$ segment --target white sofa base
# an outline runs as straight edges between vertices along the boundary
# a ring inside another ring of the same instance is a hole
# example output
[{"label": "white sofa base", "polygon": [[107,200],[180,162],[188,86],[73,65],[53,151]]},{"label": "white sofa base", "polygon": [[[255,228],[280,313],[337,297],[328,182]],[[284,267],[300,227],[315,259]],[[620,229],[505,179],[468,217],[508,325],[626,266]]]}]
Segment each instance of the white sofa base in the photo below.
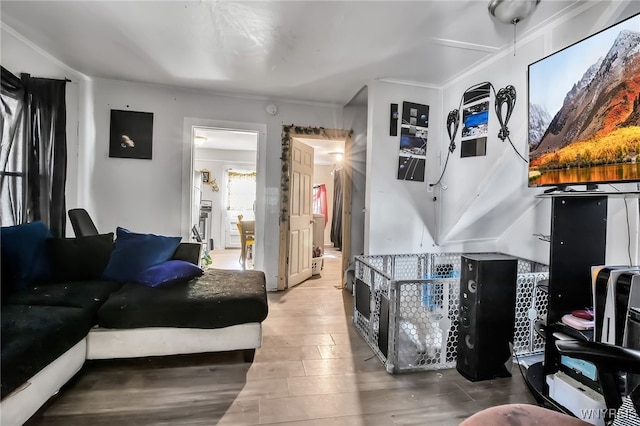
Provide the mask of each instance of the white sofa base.
[{"label": "white sofa base", "polygon": [[133,358],[138,357],[228,351],[260,348],[262,341],[262,330],[261,323],[246,323],[238,325],[215,329],[207,329],[159,327],[128,329],[109,329],[97,327],[92,329],[87,338],[87,359]]},{"label": "white sofa base", "polygon": [[260,348],[262,341],[262,323],[248,323],[216,329],[172,328],[168,327],[130,329],[109,329],[94,327],[87,336],[35,375],[24,384],[6,397],[0,403],[0,425],[15,426],[22,425],[46,403],[66,383],[81,369],[86,359],[134,358],[139,357],[255,349]]},{"label": "white sofa base", "polygon": [[12,426],[21,425],[40,409],[52,396],[80,370],[84,363],[87,351],[87,339],[85,338],[71,348],[36,374],[20,387],[0,401],[0,423],[4,426]]}]

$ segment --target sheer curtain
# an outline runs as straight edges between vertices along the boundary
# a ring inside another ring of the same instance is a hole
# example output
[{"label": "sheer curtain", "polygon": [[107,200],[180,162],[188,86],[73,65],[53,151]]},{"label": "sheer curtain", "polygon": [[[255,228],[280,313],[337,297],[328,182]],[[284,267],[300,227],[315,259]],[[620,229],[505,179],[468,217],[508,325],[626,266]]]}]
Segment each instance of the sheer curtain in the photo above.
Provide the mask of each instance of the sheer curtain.
[{"label": "sheer curtain", "polygon": [[320,184],[313,187],[313,207],[312,209],[314,214],[320,214],[324,215],[324,226],[328,221],[328,211],[326,189],[326,184]]},{"label": "sheer curtain", "polygon": [[2,140],[0,148],[0,220],[3,227],[37,220],[41,220],[47,224],[54,236],[63,237],[65,233],[66,217],[65,191],[67,166],[65,80],[34,78],[27,74],[22,74],[20,79],[2,67],[1,79],[2,83]]},{"label": "sheer curtain", "polygon": [[249,171],[229,170],[227,174],[227,210],[252,210],[256,199],[256,171]]},{"label": "sheer curtain", "polygon": [[1,82],[0,99],[2,108],[0,117],[2,129],[0,151],[0,226],[10,226],[27,222],[27,210],[25,205],[26,195],[26,162],[24,138],[24,115],[25,93],[21,80],[3,67],[1,67]]}]

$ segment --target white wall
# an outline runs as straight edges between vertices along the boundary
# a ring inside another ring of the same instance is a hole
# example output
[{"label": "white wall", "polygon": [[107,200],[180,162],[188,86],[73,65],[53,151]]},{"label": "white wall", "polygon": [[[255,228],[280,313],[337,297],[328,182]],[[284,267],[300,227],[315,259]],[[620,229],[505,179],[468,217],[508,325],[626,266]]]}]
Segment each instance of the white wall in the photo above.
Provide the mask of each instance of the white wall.
[{"label": "white wall", "polygon": [[[527,164],[520,160],[509,144],[496,138],[499,128],[494,113],[490,118],[486,157],[460,158],[460,136],[456,137],[457,151],[451,156],[443,182],[448,190],[437,189],[439,211],[437,241],[443,244],[461,243],[464,248],[474,242],[483,250],[496,250],[545,263],[549,260],[549,244],[540,240],[535,234],[550,234],[551,202],[534,197],[543,189],[527,187]],[[443,108],[445,112],[458,107],[460,97],[467,87],[488,80],[498,89],[510,84],[516,88],[517,96],[516,106],[508,126],[514,146],[527,158],[527,66],[532,63],[612,24],[640,11],[640,4],[636,2],[589,2],[568,16],[550,24],[518,43],[515,57],[511,46],[499,57],[468,72],[460,78],[443,88]],[[631,257],[638,263],[638,212],[636,200],[629,201],[630,224],[627,228],[624,201],[612,199],[609,203],[607,263],[629,263],[628,237],[631,236]],[[442,134],[443,151],[448,143],[445,129]],[[635,185],[619,185],[619,189],[635,190]],[[607,186],[600,186],[605,190],[613,190]]]},{"label": "white wall", "polygon": [[365,85],[358,93],[344,108],[345,128],[353,130],[351,149],[345,152],[345,156],[350,156],[352,169],[351,220],[351,257],[364,254],[365,238],[366,232],[365,227],[366,169],[367,155],[366,151],[367,145],[368,89]]},{"label": "white wall", "polygon": [[[434,215],[434,206],[427,194],[428,182],[432,182],[437,175],[437,154],[441,145],[439,136],[441,127],[440,119],[442,115],[439,89],[378,81],[374,81],[368,87],[367,145],[366,150],[367,163],[365,212],[365,231],[364,254],[377,254],[412,253],[433,251],[434,241],[426,226]],[[389,112],[391,103],[397,103],[401,113],[403,101],[429,105],[429,134],[427,144],[427,161],[425,182],[402,181],[397,179],[400,129],[397,136],[389,136]]]},{"label": "white wall", "polygon": [[[463,244],[463,248],[475,241],[484,250],[496,250],[498,237],[536,202],[534,195],[540,190],[528,190],[527,185],[527,165],[518,155],[507,141],[503,142],[498,138],[499,124],[493,108],[494,96],[492,92],[491,101],[486,156],[460,158],[460,139],[461,125],[456,138],[457,148],[451,155],[441,184],[435,188],[440,212],[438,219],[438,242],[447,245],[457,242]],[[527,158],[526,136],[527,131],[526,78],[527,65],[541,57],[544,52],[542,40],[538,39],[519,46],[515,58],[512,52],[503,55],[490,65],[475,69],[443,90],[443,100],[445,113],[459,107],[461,97],[468,88],[481,82],[490,82],[496,91],[509,85],[515,86],[517,95],[515,108],[508,124],[511,139],[520,154]],[[444,128],[442,139],[447,146],[449,141]],[[522,244],[529,244],[535,238],[530,236]]]},{"label": "white wall", "polygon": [[[398,137],[389,137],[389,103],[397,103],[402,109],[402,100],[431,105],[427,157],[427,182],[435,182],[443,170],[449,142],[445,123],[448,111],[459,107],[460,99],[467,87],[487,81],[492,83],[496,90],[512,84],[517,92],[516,106],[508,126],[513,143],[519,152],[527,159],[527,65],[631,15],[640,12],[640,2],[589,2],[562,19],[519,41],[514,57],[512,46],[507,46],[502,54],[465,73],[442,88],[427,88],[376,81],[369,85],[367,126],[366,201],[364,249],[366,254],[419,252],[424,251],[500,251],[542,262],[548,262],[549,244],[540,240],[535,234],[550,234],[550,202],[535,197],[542,189],[527,188],[527,165],[516,153],[508,142],[502,142],[497,136],[499,128],[495,113],[490,117],[486,156],[460,159],[460,133],[456,137],[457,148],[450,157],[441,185],[430,188],[427,183],[405,182],[396,180]],[[627,263],[630,251],[633,262],[638,262],[638,215],[637,201],[628,201],[630,222],[627,228],[624,200],[609,201],[607,262]],[[633,190],[633,185],[620,185],[619,189]]]},{"label": "white wall", "polygon": [[[190,189],[181,167],[191,151],[183,126],[187,118],[262,124],[266,129],[264,146],[259,147],[258,171],[262,163],[265,171],[258,202],[257,233],[264,243],[264,269],[269,290],[276,289],[278,248],[281,136],[282,124],[354,129],[354,147],[359,146],[359,135],[366,135],[366,165],[366,184],[363,247],[364,254],[452,251],[497,250],[544,262],[548,260],[548,245],[531,234],[549,232],[550,202],[534,198],[540,190],[527,188],[525,163],[518,159],[510,146],[497,139],[496,117],[491,117],[486,157],[460,159],[460,146],[452,155],[441,186],[430,192],[428,183],[436,180],[442,171],[448,144],[445,123],[447,111],[457,107],[464,90],[469,86],[487,80],[497,88],[514,85],[519,96],[509,126],[515,147],[526,156],[526,65],[639,11],[639,2],[587,2],[574,13],[519,41],[515,58],[509,45],[503,55],[470,71],[440,89],[375,81],[368,85],[368,104],[366,117],[334,105],[294,103],[270,99],[230,97],[192,90],[100,79],[86,81],[63,65],[2,29],[2,62],[12,73],[28,72],[35,76],[74,79],[68,98],[70,159],[67,192],[68,207],[82,206],[89,209],[101,231],[108,232],[120,225],[142,232],[183,235],[183,191]],[[405,101],[430,105],[426,182],[396,180],[399,137],[389,137],[389,104]],[[154,141],[153,160],[112,159],[108,157],[109,109],[127,109],[154,113]],[[631,233],[631,256],[638,262],[638,231],[637,200],[629,201],[630,225],[627,229],[624,201],[616,200],[609,204],[607,261],[613,263],[628,262],[629,228]],[[274,117],[265,113],[264,105],[274,102],[280,110]],[[72,159],[75,148],[80,161]],[[629,189],[631,185],[621,185],[619,189]]]},{"label": "white wall", "polygon": [[[183,191],[189,191],[190,185],[183,173],[184,153],[190,153],[190,135],[184,133],[185,119],[218,120],[233,122],[264,123],[267,129],[265,146],[259,146],[258,173],[262,173],[260,164],[264,164],[264,176],[259,194],[256,222],[257,239],[263,239],[263,258],[256,257],[256,266],[260,265],[267,277],[267,288],[274,291],[277,282],[281,137],[283,124],[342,128],[341,108],[330,105],[277,102],[279,113],[270,117],[263,108],[270,101],[216,95],[200,91],[145,84],[95,79],[91,96],[87,96],[95,125],[95,137],[91,139],[91,132],[87,132],[87,141],[94,149],[94,166],[86,181],[91,202],[95,205],[98,227],[107,230],[126,225],[134,231],[189,236],[180,224],[189,202],[182,199]],[[153,160],[116,159],[108,157],[109,114],[111,109],[127,109],[154,113]]]},{"label": "white wall", "polygon": [[[79,94],[86,77],[61,63],[48,55],[10,29],[3,25],[0,34],[0,50],[2,54],[2,66],[20,78],[20,73],[27,73],[34,77],[57,79],[70,79],[66,86],[66,95],[67,123],[66,127],[67,139],[67,167],[66,202],[67,210],[78,206],[78,155],[79,139],[78,135],[79,117]],[[66,236],[73,236],[73,231],[67,216]]]},{"label": "white wall", "polygon": [[209,185],[203,185],[202,194],[202,200],[208,200],[212,201],[211,225],[213,230],[212,237],[214,240],[214,248],[225,248],[225,236],[224,232],[225,226],[227,185],[226,176],[226,171],[232,168],[243,170],[256,171],[256,151],[222,150],[216,149],[196,148],[194,151],[194,166],[195,170],[208,169],[211,173],[211,179],[216,179],[219,188],[219,192],[214,192]]},{"label": "white wall", "polygon": [[[203,122],[216,120],[226,122],[259,124],[267,130],[261,136],[266,142],[259,147],[258,169],[264,166],[264,176],[258,191],[258,210],[256,214],[256,233],[263,243],[264,258],[259,260],[256,252],[256,267],[260,264],[266,275],[268,290],[276,290],[278,262],[281,135],[283,124],[343,129],[342,108],[336,105],[280,101],[275,99],[224,96],[195,90],[103,79],[80,80],[81,76],[30,44],[19,39],[3,28],[2,35],[2,65],[14,73],[27,72],[35,76],[57,78],[70,78],[77,82],[77,88],[67,101],[68,118],[69,170],[67,184],[67,208],[84,207],[89,211],[101,232],[113,231],[118,226],[124,226],[135,231],[189,237],[188,227],[182,225],[189,222],[188,214],[192,177],[184,178],[183,163],[192,164],[190,133],[185,136],[184,127],[186,120]],[[152,112],[154,116],[152,160],[108,158],[110,109]],[[280,111],[274,116],[268,115],[263,108],[270,103],[275,103]]]}]

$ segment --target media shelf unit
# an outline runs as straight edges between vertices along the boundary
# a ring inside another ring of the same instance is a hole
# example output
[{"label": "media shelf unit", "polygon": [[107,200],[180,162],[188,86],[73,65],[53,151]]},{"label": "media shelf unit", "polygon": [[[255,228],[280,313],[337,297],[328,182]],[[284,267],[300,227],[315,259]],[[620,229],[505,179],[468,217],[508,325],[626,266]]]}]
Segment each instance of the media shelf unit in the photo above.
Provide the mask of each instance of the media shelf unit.
[{"label": "media shelf unit", "polygon": [[[584,309],[593,305],[591,286],[591,266],[605,264],[608,198],[640,198],[640,192],[565,191],[539,194],[537,198],[551,198],[551,224],[549,278],[547,289],[548,305],[546,325],[536,324],[535,330],[545,337],[544,361],[530,366],[527,372],[527,382],[538,402],[561,411],[569,411],[549,397],[549,390],[545,379],[547,375],[556,373],[559,369],[560,356],[555,345],[554,331],[567,334],[568,330],[561,322],[562,316],[575,310]],[[571,337],[589,339],[589,335],[572,333]]]}]

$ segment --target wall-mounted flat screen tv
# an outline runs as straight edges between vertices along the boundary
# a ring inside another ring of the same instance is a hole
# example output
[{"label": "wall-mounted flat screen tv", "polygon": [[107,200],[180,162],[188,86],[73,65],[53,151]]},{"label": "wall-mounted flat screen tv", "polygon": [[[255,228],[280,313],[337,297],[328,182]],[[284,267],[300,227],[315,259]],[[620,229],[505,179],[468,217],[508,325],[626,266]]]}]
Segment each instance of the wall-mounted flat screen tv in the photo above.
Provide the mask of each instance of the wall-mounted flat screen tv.
[{"label": "wall-mounted flat screen tv", "polygon": [[566,48],[529,65],[528,70],[528,134],[529,156],[529,186],[557,186],[640,181],[640,13]]}]

